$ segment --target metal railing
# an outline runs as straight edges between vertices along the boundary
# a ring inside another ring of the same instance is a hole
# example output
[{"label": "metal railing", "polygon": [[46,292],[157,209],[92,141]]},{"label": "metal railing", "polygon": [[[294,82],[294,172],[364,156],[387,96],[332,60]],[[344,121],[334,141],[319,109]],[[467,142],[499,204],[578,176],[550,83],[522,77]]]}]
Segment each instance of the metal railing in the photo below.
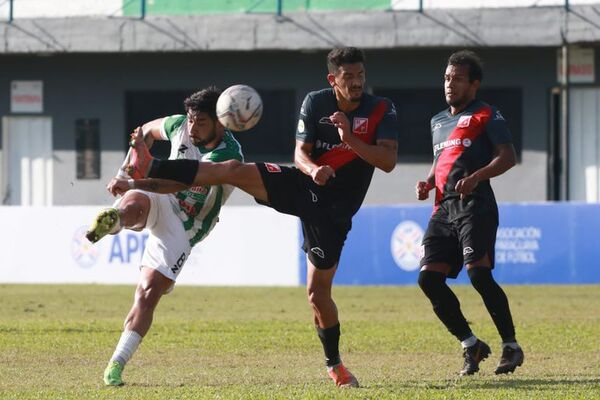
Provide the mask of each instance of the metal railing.
[{"label": "metal railing", "polygon": [[96,16],[142,18],[149,16],[172,15],[189,15],[243,13],[268,13],[278,15],[294,12],[351,11],[351,10],[416,11],[423,12],[427,9],[442,8],[479,8],[502,7],[539,7],[541,2],[544,6],[562,6],[567,12],[574,4],[589,4],[591,0],[426,0],[232,0],[225,2],[210,0],[101,0],[54,0],[50,2],[46,0],[0,0],[0,18],[10,23],[19,18],[69,17],[78,16]]}]

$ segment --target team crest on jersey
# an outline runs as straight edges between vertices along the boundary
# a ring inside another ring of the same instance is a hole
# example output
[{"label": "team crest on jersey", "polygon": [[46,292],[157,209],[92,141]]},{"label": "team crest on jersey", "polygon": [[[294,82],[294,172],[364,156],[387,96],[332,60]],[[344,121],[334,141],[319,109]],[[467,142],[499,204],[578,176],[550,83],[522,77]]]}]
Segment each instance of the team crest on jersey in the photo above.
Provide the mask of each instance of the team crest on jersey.
[{"label": "team crest on jersey", "polygon": [[464,138],[462,141],[463,146],[466,147],[470,147],[472,143],[471,139],[467,138]]},{"label": "team crest on jersey", "polygon": [[199,193],[197,194],[207,195],[209,190],[209,187],[205,186],[195,186],[188,189],[188,190],[193,193]]},{"label": "team crest on jersey", "polygon": [[265,166],[268,172],[273,173],[279,173],[281,172],[281,168],[279,165],[271,163],[264,163]]},{"label": "team crest on jersey", "polygon": [[469,127],[472,116],[468,115],[470,116],[463,116],[459,117],[459,119],[457,125],[458,128],[464,128]]},{"label": "team crest on jersey", "polygon": [[368,118],[364,118],[356,117],[353,120],[353,133],[358,134],[366,134],[368,130]]}]

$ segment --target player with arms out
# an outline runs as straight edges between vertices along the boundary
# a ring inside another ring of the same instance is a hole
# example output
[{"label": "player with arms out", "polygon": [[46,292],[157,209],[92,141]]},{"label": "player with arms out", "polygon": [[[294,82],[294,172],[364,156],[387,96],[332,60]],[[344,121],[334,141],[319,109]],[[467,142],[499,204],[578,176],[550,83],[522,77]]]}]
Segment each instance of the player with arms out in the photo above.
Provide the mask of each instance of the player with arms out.
[{"label": "player with arms out", "polygon": [[[214,185],[200,184],[173,194],[159,194],[137,190],[128,191],[110,208],[99,213],[86,235],[91,242],[96,242],[108,234],[117,234],[122,228],[135,230],[150,229],[150,234],[141,260],[140,275],[133,305],[124,323],[124,330],[104,374],[104,384],[114,386],[122,385],[122,371],[151,326],[154,311],[162,295],[170,292],[193,246],[205,238],[217,223],[220,210],[234,188],[230,185],[222,184]],[[243,161],[241,147],[230,132],[224,129],[216,118],[216,103],[220,93],[215,87],[209,87],[191,95],[183,102],[188,115],[175,115],[150,121],[135,131],[134,136],[149,148],[155,140],[169,140],[171,144],[170,159],[204,160],[217,162],[229,160]],[[118,182],[135,156],[131,151],[117,177],[108,184],[108,189],[113,195],[122,194],[118,189]]]},{"label": "player with arms out", "polygon": [[358,381],[343,364],[339,352],[340,326],[336,305],[332,298],[332,284],[346,237],[351,227],[352,217],[359,209],[367,192],[375,167],[389,173],[395,167],[397,158],[397,140],[396,113],[393,105],[389,100],[364,93],[365,77],[364,56],[361,50],[352,47],[333,49],[327,56],[329,88],[309,93],[303,102],[296,135],[295,168],[268,163],[246,164],[235,161],[220,163],[152,160],[141,140],[135,148],[135,178],[159,178],[130,181],[120,180],[119,189],[125,192],[131,186],[164,193],[195,185],[232,184],[250,194],[260,203],[271,207],[280,212],[300,217],[304,236],[303,248],[307,255],[307,296],[313,312],[317,333],[323,345],[328,373],[338,387],[358,387]]},{"label": "player with arms out", "polygon": [[423,240],[424,251],[418,283],[432,304],[435,313],[450,332],[460,341],[464,351],[464,365],[460,375],[471,375],[479,370],[479,363],[490,355],[490,347],[474,335],[460,309],[459,301],[446,283],[446,277],[456,278],[464,263],[472,284],[481,296],[502,339],[503,352],[495,373],[500,374],[512,372],[523,363],[524,355],[515,338],[515,331],[507,297],[492,275],[498,216],[498,209],[489,179],[502,174],[515,165],[516,155],[505,120],[496,108],[476,99],[476,94],[482,80],[482,65],[477,55],[470,51],[460,51],[450,55],[444,77],[445,100],[450,107],[432,118],[431,125],[433,141],[434,161],[427,180],[416,183],[416,195],[419,200],[427,200],[430,190],[436,189],[434,209]]}]

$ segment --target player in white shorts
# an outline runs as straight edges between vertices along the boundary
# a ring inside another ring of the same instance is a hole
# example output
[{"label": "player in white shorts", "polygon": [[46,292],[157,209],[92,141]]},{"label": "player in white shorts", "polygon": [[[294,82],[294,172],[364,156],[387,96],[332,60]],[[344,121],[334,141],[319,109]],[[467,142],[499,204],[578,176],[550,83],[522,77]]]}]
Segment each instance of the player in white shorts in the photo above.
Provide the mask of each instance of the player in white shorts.
[{"label": "player in white shorts", "polygon": [[[122,229],[140,230],[147,228],[151,231],[143,254],[140,269],[140,277],[133,305],[124,322],[124,330],[104,374],[105,385],[117,386],[122,385],[122,371],[151,326],[154,311],[162,295],[170,292],[193,246],[205,238],[216,224],[221,207],[232,192],[233,185],[205,185],[191,188],[177,193],[165,195],[136,190],[129,191],[111,207],[100,212],[85,236],[92,242],[96,242],[108,234],[116,234]],[[193,94],[183,102],[187,115],[175,115],[150,121],[136,131],[142,130],[145,144],[151,146],[155,140],[169,140],[171,144],[170,159],[189,159],[218,162],[229,160],[243,161],[241,147],[232,134],[219,123],[216,114],[216,102],[220,93],[216,88],[210,87]],[[122,177],[127,173],[126,166],[130,164],[130,152],[117,176]],[[109,192],[116,196],[113,179],[108,185]]]}]

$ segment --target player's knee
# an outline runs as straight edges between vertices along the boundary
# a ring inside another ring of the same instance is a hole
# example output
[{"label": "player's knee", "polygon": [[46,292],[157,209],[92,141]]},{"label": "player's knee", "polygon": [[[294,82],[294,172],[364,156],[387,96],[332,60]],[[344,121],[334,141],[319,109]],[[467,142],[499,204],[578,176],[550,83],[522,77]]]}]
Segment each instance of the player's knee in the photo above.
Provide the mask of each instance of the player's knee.
[{"label": "player's knee", "polygon": [[439,292],[439,291],[445,283],[446,278],[444,274],[436,271],[431,271],[423,270],[419,273],[418,282],[419,286],[424,293],[430,298],[434,297],[435,293]]},{"label": "player's knee", "polygon": [[147,212],[148,205],[140,202],[131,202],[121,207],[121,217],[122,223],[126,226],[132,226],[137,225]]},{"label": "player's knee", "polygon": [[471,282],[474,288],[478,291],[485,290],[491,286],[496,285],[492,274],[491,268],[485,267],[473,267],[468,269],[468,274]]},{"label": "player's knee", "polygon": [[156,285],[151,283],[147,284],[138,286],[136,295],[137,299],[136,304],[137,302],[138,307],[144,310],[151,310],[155,308],[159,300],[163,293],[163,290]]},{"label": "player's knee", "polygon": [[325,304],[328,300],[330,296],[325,292],[316,288],[309,288],[307,292],[308,296],[308,301],[311,306],[318,309]]}]

